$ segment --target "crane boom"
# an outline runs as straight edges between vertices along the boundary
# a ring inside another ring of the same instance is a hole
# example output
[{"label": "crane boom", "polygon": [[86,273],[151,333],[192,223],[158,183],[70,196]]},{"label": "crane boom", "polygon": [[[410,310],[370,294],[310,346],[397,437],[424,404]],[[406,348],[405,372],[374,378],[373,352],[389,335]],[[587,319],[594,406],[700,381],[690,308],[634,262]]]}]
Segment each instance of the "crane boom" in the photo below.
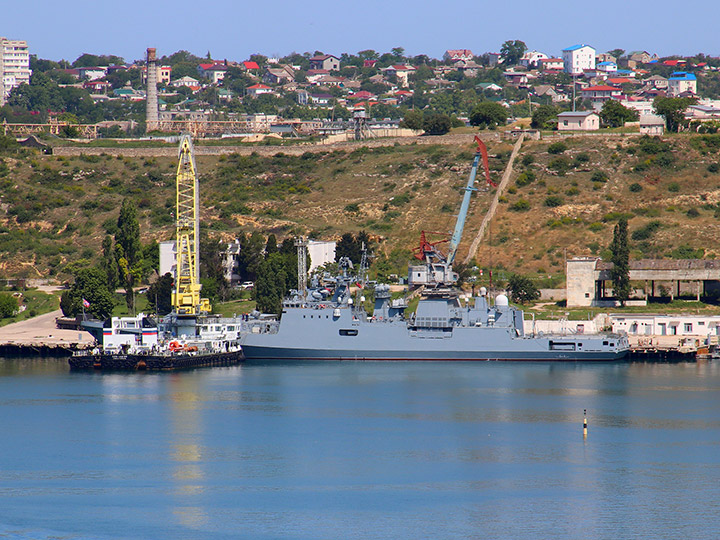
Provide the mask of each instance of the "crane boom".
[{"label": "crane boom", "polygon": [[209,312],[211,308],[208,300],[200,297],[201,286],[199,279],[199,255],[198,230],[199,224],[198,201],[199,197],[196,170],[191,135],[183,134],[180,141],[178,166],[176,178],[176,247],[177,257],[175,287],[172,297],[172,305],[177,315],[193,316],[205,312]]},{"label": "crane boom", "polygon": [[478,144],[471,170],[468,180],[458,216],[453,234],[450,241],[447,263],[451,265],[454,261],[461,239],[469,208],[472,192],[477,191],[474,184],[481,155],[485,158],[486,175],[489,182],[489,170],[487,164],[487,153],[482,151],[485,147],[484,143],[475,135],[475,140]]}]

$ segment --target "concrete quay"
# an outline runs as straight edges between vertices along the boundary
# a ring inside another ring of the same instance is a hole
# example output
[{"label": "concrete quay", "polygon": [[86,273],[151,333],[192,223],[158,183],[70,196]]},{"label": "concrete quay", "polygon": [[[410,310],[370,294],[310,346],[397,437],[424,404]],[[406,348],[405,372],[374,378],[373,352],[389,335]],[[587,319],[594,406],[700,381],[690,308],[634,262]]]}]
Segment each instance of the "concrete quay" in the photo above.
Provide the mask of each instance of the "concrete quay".
[{"label": "concrete quay", "polygon": [[55,322],[58,317],[62,317],[61,309],[29,319],[0,327],[0,355],[11,355],[15,356],[24,354],[56,356],[69,356],[74,349],[90,347],[95,341],[90,333],[83,331],[58,329]]}]

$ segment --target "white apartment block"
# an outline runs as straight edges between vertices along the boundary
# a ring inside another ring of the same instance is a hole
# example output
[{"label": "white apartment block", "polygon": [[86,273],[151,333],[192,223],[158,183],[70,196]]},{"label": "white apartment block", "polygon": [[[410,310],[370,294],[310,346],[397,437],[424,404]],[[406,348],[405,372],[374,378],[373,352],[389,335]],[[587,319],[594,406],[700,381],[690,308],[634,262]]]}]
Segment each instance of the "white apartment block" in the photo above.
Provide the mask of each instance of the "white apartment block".
[{"label": "white apartment block", "polygon": [[563,63],[565,72],[574,75],[581,74],[586,70],[594,70],[596,67],[596,52],[594,48],[585,44],[578,44],[563,50]]},{"label": "white apartment block", "polygon": [[0,105],[4,105],[9,94],[12,89],[24,83],[29,84],[31,72],[30,68],[27,42],[23,40],[11,40],[4,37],[0,37]]}]

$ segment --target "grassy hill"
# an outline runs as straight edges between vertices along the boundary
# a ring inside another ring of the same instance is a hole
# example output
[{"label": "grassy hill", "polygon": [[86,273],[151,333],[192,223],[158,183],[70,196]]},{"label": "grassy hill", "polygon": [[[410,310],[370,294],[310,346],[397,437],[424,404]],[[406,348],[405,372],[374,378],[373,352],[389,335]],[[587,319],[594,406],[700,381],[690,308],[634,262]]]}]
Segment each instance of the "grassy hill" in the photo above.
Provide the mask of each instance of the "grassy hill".
[{"label": "grassy hill", "polygon": [[[512,183],[475,258],[480,265],[539,275],[562,274],[564,256],[602,254],[611,240],[614,223],[622,215],[629,217],[634,257],[717,255],[720,251],[720,164],[720,135],[672,136],[660,140],[628,135],[573,137],[560,144],[554,141],[525,142],[516,162]],[[344,232],[366,230],[378,240],[378,250],[403,267],[422,230],[446,232],[452,230],[473,156],[472,134],[459,145],[456,137],[438,139],[439,144],[392,144],[378,148],[358,147],[287,155],[281,147],[273,156],[248,155],[198,156],[197,163],[201,178],[202,227],[228,241],[241,231],[257,230],[283,237],[303,233],[322,239],[338,238]],[[73,266],[98,259],[103,235],[113,233],[122,199],[131,196],[139,207],[143,241],[171,239],[173,232],[175,159],[92,155],[74,157],[4,154],[0,166],[0,272],[6,277],[65,277]],[[483,188],[474,196],[459,257],[464,257],[494,194]],[[489,142],[491,173],[497,182],[509,158],[512,142]]]}]

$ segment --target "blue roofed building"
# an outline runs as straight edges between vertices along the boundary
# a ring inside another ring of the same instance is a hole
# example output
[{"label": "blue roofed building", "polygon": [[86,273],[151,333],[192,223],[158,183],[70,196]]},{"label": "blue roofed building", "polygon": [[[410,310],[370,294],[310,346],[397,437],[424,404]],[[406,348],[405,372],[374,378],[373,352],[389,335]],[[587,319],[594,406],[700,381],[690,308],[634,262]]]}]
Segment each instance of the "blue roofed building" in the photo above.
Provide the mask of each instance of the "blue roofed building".
[{"label": "blue roofed building", "polygon": [[697,95],[697,79],[695,74],[687,72],[677,71],[679,72],[673,72],[668,79],[668,95],[671,97],[681,96],[683,94],[688,94]]},{"label": "blue roofed building", "polygon": [[586,70],[596,70],[596,52],[594,48],[585,44],[577,44],[563,50],[563,63],[565,72],[574,75],[581,74]]}]

